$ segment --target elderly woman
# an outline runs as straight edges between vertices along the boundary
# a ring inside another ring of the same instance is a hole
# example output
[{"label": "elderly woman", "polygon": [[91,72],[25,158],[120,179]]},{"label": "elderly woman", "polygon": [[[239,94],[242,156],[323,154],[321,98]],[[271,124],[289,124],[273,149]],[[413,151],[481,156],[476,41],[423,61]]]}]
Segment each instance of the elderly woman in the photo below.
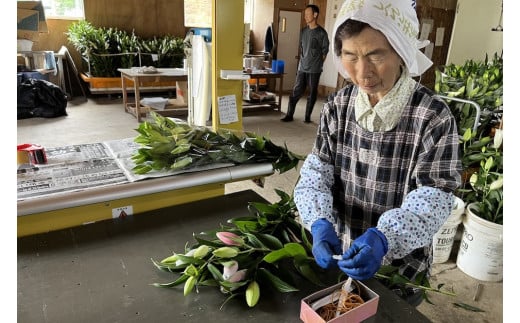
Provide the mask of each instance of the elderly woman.
[{"label": "elderly woman", "polygon": [[[351,278],[362,280],[373,277],[383,263],[399,267],[400,273],[412,280],[420,273],[430,274],[433,237],[451,213],[454,192],[461,183],[461,166],[456,123],[447,105],[434,97],[434,93],[411,78],[422,73],[433,64],[417,47],[418,21],[414,7],[407,1],[372,0],[358,1],[351,0],[344,3],[339,12],[333,32],[334,62],[340,73],[352,83],[330,96],[322,108],[316,141],[301,170],[301,176],[295,188],[294,197],[304,226],[311,231],[313,238],[313,254],[318,265],[324,268],[338,267]],[[420,292],[412,289],[411,294]]]}]

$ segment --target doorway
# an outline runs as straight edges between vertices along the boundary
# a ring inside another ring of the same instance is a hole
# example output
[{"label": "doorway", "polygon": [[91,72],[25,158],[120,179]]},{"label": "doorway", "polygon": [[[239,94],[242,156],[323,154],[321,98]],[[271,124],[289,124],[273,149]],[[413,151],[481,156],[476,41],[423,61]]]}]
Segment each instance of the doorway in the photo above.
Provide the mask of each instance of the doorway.
[{"label": "doorway", "polygon": [[299,41],[302,16],[301,11],[293,11],[279,10],[277,45],[277,59],[285,61],[284,74],[283,91],[291,91],[295,81],[299,58]]}]

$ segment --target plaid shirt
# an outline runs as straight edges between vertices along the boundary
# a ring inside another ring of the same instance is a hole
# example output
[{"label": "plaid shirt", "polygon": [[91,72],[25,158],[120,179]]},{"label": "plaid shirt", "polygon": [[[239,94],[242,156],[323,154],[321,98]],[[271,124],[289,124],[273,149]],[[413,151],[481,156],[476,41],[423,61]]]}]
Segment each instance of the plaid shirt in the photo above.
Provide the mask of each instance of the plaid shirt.
[{"label": "plaid shirt", "polygon": [[325,218],[336,225],[336,230],[347,244],[375,225],[388,238],[389,250],[383,262],[401,267],[401,273],[410,278],[431,267],[433,236],[450,215],[454,191],[461,183],[461,163],[459,157],[459,147],[456,123],[448,107],[442,101],[433,98],[431,91],[418,83],[394,130],[370,132],[359,126],[355,120],[354,103],[359,88],[351,85],[330,96],[322,109],[320,124],[313,150],[302,166],[300,179],[295,188],[294,197],[303,223],[308,229],[316,219]]}]

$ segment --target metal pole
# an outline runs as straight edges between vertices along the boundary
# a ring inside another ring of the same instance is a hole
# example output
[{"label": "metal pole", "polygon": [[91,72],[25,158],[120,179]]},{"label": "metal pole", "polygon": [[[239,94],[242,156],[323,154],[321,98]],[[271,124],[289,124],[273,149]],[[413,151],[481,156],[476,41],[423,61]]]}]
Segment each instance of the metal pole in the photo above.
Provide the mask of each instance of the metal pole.
[{"label": "metal pole", "polygon": [[476,110],[476,115],[473,127],[473,132],[476,132],[477,129],[480,121],[481,112],[481,108],[480,107],[476,102],[469,100],[453,97],[446,96],[437,94],[433,96],[439,98],[446,100],[451,100],[459,102],[466,103],[470,104],[474,106]]}]

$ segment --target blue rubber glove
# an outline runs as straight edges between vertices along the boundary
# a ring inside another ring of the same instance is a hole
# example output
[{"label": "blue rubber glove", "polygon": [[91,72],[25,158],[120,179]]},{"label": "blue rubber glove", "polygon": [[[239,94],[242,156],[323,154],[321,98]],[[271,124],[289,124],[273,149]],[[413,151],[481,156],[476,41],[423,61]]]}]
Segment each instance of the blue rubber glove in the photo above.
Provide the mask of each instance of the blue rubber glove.
[{"label": "blue rubber glove", "polygon": [[341,254],[342,250],[340,242],[332,224],[326,219],[323,218],[315,221],[311,226],[311,232],[313,239],[313,243],[312,252],[317,264],[324,269],[328,269],[337,265],[337,261],[331,257],[334,255]]},{"label": "blue rubber glove", "polygon": [[354,279],[363,280],[371,278],[380,268],[382,260],[388,249],[388,243],[384,234],[376,228],[370,228],[362,235],[355,239],[351,246],[343,255],[342,260],[338,261],[338,265],[343,272]]}]

